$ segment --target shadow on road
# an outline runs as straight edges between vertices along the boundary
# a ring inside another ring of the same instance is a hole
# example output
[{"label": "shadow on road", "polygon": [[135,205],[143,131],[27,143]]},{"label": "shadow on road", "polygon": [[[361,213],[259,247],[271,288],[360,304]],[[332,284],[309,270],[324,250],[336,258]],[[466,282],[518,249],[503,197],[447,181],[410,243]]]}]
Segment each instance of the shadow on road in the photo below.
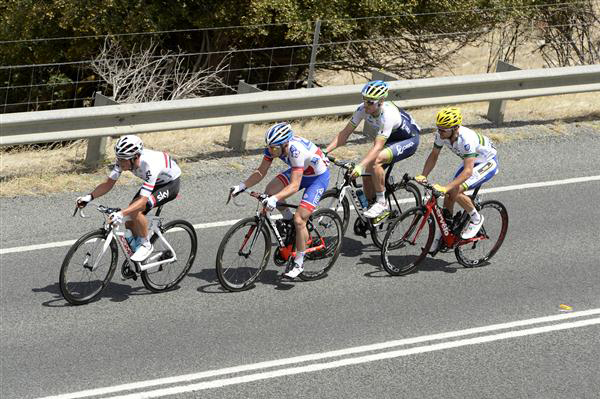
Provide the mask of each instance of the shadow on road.
[{"label": "shadow on road", "polygon": [[[94,302],[108,298],[111,302],[120,302],[124,301],[133,295],[148,295],[153,294],[141,286],[133,287],[131,285],[112,282],[110,282],[100,296],[91,302]],[[64,299],[60,290],[59,283],[53,283],[53,284],[40,288],[33,288],[32,291],[36,293],[45,292],[52,294],[54,298],[48,301],[42,303],[42,306],[51,307],[61,307],[72,306]],[[172,291],[180,288],[176,287]]]}]

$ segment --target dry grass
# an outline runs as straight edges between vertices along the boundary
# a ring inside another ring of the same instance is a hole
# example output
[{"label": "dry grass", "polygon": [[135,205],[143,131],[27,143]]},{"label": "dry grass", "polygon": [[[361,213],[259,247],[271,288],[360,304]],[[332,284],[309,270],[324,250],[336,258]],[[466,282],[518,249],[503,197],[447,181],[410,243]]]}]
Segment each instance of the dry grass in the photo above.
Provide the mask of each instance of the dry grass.
[{"label": "dry grass", "polygon": [[[92,171],[85,170],[82,165],[86,150],[86,141],[78,141],[70,145],[52,150],[38,149],[31,147],[11,152],[0,152],[0,197],[23,195],[42,195],[48,193],[71,191],[88,191],[106,178],[107,172],[105,167]],[[544,123],[544,134],[561,134],[565,122],[580,120],[600,128],[600,104],[597,100],[597,92],[545,97],[508,102],[505,111],[505,122],[526,121],[533,124]],[[192,163],[205,162],[219,162],[220,167],[239,170],[243,168],[237,157],[222,157],[233,152],[226,146],[229,135],[229,126],[216,127],[146,134],[140,135],[147,147],[170,152],[177,158],[184,172]],[[488,50],[480,47],[468,47],[453,59],[451,65],[442,65],[433,76],[446,76],[450,74],[464,74],[485,73],[487,62]],[[294,123],[295,130],[303,136],[321,144],[327,144],[347,122],[347,118],[331,118],[305,119]],[[319,81],[325,85],[364,83],[365,79],[357,74],[324,72],[319,75]],[[248,153],[238,155],[245,158],[263,146],[263,136],[268,124],[250,125],[248,135]],[[487,112],[488,103],[461,104],[466,126],[476,121],[481,123]],[[485,130],[497,143],[528,138],[532,133],[511,129],[509,135],[504,128]],[[409,110],[426,132],[430,132],[433,127],[433,117],[438,107],[426,107]],[[355,158],[364,153],[368,144],[348,145],[336,151],[341,157]],[[523,49],[523,54],[516,59],[527,60],[516,65],[522,68],[538,68],[543,65],[542,60]],[[107,154],[109,159],[114,159],[111,140],[107,140]],[[136,180],[131,174],[125,173],[121,179],[126,182]],[[427,144],[432,138],[424,135],[422,144]]]}]

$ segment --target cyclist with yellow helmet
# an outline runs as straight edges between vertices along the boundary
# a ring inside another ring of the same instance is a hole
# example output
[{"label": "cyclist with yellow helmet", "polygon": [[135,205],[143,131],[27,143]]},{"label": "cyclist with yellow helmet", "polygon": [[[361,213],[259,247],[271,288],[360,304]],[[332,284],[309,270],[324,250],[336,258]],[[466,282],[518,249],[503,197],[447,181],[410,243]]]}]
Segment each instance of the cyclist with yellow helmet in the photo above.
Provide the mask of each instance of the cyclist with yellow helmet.
[{"label": "cyclist with yellow helmet", "polygon": [[415,153],[419,144],[420,128],[411,115],[390,101],[386,102],[389,91],[389,84],[380,80],[366,82],[361,92],[363,100],[344,129],[339,132],[326,149],[326,154],[345,144],[348,138],[362,120],[364,120],[365,126],[370,125],[375,132],[373,146],[366,155],[354,168],[353,176],[357,177],[366,171],[373,175],[363,177],[365,195],[370,202],[375,199],[374,203],[363,215],[369,218],[375,219],[374,223],[378,223],[390,213],[385,198],[385,174],[384,169],[393,163],[411,156]]},{"label": "cyclist with yellow helmet", "polygon": [[[440,110],[436,116],[437,131],[435,135],[433,148],[426,161],[421,175],[416,176],[416,180],[425,182],[429,174],[435,166],[442,147],[446,146],[463,160],[463,164],[458,168],[452,181],[444,186],[435,183],[434,188],[439,191],[447,194],[444,199],[444,214],[447,219],[452,218],[455,201],[470,214],[470,222],[461,233],[462,239],[468,239],[473,237],[479,232],[484,220],[483,216],[479,214],[471,200],[464,192],[468,190],[476,188],[496,175],[498,171],[497,151],[489,138],[462,125],[462,115],[460,109],[455,107],[447,107]],[[436,235],[432,249],[437,249],[442,234],[437,228]]]}]

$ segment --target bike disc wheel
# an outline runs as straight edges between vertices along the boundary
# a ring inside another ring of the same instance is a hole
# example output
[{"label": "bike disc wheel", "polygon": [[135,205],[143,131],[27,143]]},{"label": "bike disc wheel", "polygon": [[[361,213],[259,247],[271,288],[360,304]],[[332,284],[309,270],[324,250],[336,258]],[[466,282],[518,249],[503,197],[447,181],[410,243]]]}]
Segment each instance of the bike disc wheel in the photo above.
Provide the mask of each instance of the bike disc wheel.
[{"label": "bike disc wheel", "polygon": [[[60,289],[63,296],[68,302],[74,305],[86,304],[98,297],[110,280],[116,268],[118,257],[118,249],[115,239],[111,242],[108,248],[103,252],[107,237],[106,230],[100,229],[86,234],[79,239],[71,246],[62,263],[59,280]],[[92,270],[93,265],[97,263],[96,267]]]},{"label": "bike disc wheel", "polygon": [[476,237],[481,238],[481,240],[460,245],[455,248],[455,254],[458,261],[462,266],[470,268],[483,265],[494,256],[501,246],[507,233],[508,225],[508,214],[503,204],[494,200],[482,202],[479,212],[484,218],[484,223]]},{"label": "bike disc wheel", "polygon": [[[189,222],[182,220],[175,220],[167,223],[162,226],[162,234],[174,250],[177,259],[169,263],[162,264],[142,272],[141,276],[144,286],[151,291],[156,292],[160,292],[169,290],[176,286],[188,273],[194,262],[197,250],[197,236],[194,228]],[[171,258],[173,255],[167,245],[155,234],[151,240],[154,250],[145,263],[150,263]]]},{"label": "bike disc wheel", "polygon": [[313,252],[307,253],[304,258],[304,270],[299,276],[299,278],[306,281],[315,280],[324,277],[331,268],[339,256],[343,235],[343,227],[342,222],[338,214],[334,211],[330,209],[318,209],[313,214],[309,223],[307,224],[311,245],[316,242],[324,242],[324,248]]},{"label": "bike disc wheel", "polygon": [[349,224],[350,216],[350,205],[348,200],[345,196],[340,203],[339,198],[340,191],[337,189],[331,189],[324,192],[319,202],[319,209],[330,209],[336,212],[340,218],[342,222],[342,235],[345,235],[347,229]]},{"label": "bike disc wheel", "polygon": [[216,273],[222,287],[230,291],[241,291],[250,288],[266,266],[271,252],[271,235],[265,224],[258,230],[257,218],[252,217],[241,220],[229,229],[225,235],[219,247],[216,259]]},{"label": "bike disc wheel", "polygon": [[384,237],[390,225],[399,217],[410,208],[422,206],[422,201],[421,194],[418,188],[413,183],[407,183],[402,185],[398,184],[394,185],[394,189],[388,196],[390,216],[381,223],[376,226],[372,226],[371,231],[371,237],[375,245],[381,250]]},{"label": "bike disc wheel", "polygon": [[423,208],[413,208],[407,211],[390,226],[384,238],[381,253],[381,260],[384,268],[390,275],[397,276],[408,274],[413,271],[426,256],[433,242],[435,230],[435,224],[431,216],[425,221],[425,213]]}]

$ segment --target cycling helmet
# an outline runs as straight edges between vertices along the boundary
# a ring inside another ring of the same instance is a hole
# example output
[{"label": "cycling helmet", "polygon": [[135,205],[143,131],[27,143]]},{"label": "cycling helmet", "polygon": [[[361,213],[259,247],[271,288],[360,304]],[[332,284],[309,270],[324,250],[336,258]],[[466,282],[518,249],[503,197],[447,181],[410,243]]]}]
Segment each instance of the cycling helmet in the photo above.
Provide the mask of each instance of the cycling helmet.
[{"label": "cycling helmet", "polygon": [[132,159],[142,152],[143,148],[143,144],[141,139],[138,136],[132,135],[121,136],[117,142],[114,148],[115,152],[117,158],[122,159]]},{"label": "cycling helmet", "polygon": [[381,80],[370,81],[370,82],[366,83],[361,92],[364,99],[371,100],[377,100],[384,99],[388,96],[389,88],[389,84]]},{"label": "cycling helmet", "polygon": [[290,124],[283,122],[274,125],[269,128],[265,135],[265,141],[267,146],[273,146],[285,144],[287,142],[293,137],[293,132]]},{"label": "cycling helmet", "polygon": [[445,107],[440,110],[436,115],[436,126],[443,128],[450,128],[461,125],[462,121],[462,115],[460,109],[456,107]]}]

